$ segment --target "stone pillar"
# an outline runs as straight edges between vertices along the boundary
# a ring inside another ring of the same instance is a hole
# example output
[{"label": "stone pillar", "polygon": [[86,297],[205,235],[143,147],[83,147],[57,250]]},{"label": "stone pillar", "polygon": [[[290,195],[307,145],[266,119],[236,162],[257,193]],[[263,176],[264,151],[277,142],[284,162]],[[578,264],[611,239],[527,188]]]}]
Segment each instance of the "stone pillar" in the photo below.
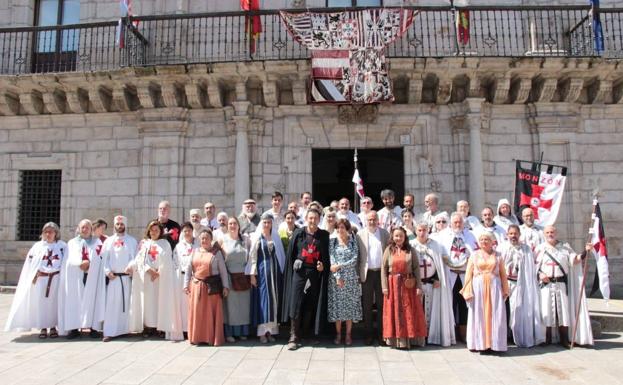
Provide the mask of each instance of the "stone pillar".
[{"label": "stone pillar", "polygon": [[485,100],[484,98],[465,98],[466,110],[466,116],[465,123],[469,131],[470,142],[469,159],[469,179],[468,184],[469,200],[472,213],[476,213],[477,217],[484,207],[485,201],[485,195],[484,176],[482,152],[481,135],[482,120],[481,113],[482,106]]},{"label": "stone pillar", "polygon": [[249,147],[248,132],[250,119],[247,113],[250,105],[249,101],[239,101],[231,103],[234,105],[235,113],[233,120],[235,126],[236,138],[235,165],[234,192],[234,205],[236,213],[240,209],[244,200],[250,198],[250,164]]}]

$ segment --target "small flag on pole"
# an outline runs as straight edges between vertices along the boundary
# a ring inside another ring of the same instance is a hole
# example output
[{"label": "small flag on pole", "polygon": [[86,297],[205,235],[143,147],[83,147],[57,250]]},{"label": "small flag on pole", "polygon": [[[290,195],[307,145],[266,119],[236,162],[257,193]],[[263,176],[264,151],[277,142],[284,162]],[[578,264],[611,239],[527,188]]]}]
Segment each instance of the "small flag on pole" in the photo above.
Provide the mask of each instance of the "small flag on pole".
[{"label": "small flag on pole", "polygon": [[591,230],[592,237],[591,242],[592,243],[597,267],[592,289],[590,295],[594,294],[598,289],[601,291],[603,299],[609,299],[610,295],[609,280],[609,273],[608,256],[606,243],[606,239],[601,212],[598,200],[596,198],[593,202],[594,207],[593,222]]},{"label": "small flag on pole", "polygon": [[364,193],[363,182],[361,178],[360,177],[359,172],[357,168],[355,168],[354,173],[352,180],[352,181],[355,185],[356,191],[360,199],[364,197]]}]

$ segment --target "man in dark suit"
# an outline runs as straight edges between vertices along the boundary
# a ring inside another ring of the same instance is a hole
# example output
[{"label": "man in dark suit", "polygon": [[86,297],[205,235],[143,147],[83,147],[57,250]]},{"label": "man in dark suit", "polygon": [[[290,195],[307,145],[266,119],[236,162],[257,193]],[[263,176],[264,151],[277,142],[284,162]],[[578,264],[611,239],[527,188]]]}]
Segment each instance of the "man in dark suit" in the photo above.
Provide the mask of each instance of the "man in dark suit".
[{"label": "man in dark suit", "polygon": [[377,311],[377,331],[376,336],[380,344],[382,344],[382,329],[383,297],[381,285],[381,270],[383,253],[389,241],[390,236],[388,232],[378,226],[379,220],[377,212],[371,209],[366,215],[366,221],[364,229],[357,233],[357,237],[359,244],[360,253],[359,266],[359,275],[362,286],[362,304],[366,337],[365,341],[366,345],[371,345],[374,339],[373,314],[373,305],[376,301]]}]

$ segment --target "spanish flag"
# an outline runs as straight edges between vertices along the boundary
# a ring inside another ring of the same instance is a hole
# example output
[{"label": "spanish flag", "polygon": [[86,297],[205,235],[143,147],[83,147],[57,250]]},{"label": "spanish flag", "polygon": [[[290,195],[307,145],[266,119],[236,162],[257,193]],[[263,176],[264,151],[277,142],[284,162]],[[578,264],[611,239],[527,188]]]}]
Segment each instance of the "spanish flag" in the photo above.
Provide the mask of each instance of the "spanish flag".
[{"label": "spanish flag", "polygon": [[[261,19],[259,15],[253,16],[245,16],[245,32],[249,39],[249,51],[252,56],[256,51],[257,46],[257,42],[262,31],[262,26]],[[241,8],[244,11],[256,11],[260,9],[259,0],[240,0]]]},{"label": "spanish flag", "polygon": [[469,29],[469,10],[463,9],[457,9],[456,13],[457,35],[457,39],[459,43],[463,45],[467,45],[469,41],[470,36]]}]

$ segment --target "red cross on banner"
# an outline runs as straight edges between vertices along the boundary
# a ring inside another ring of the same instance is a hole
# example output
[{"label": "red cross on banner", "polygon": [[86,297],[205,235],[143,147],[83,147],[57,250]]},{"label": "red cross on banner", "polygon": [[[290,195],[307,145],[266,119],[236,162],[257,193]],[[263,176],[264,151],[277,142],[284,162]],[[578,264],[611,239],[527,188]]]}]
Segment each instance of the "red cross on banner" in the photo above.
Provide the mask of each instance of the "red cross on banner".
[{"label": "red cross on banner", "polygon": [[541,196],[542,193],[545,188],[536,184],[531,185],[532,194],[529,196],[521,192],[520,202],[520,206],[527,206],[531,207],[534,213],[534,218],[539,219],[538,209],[541,208],[548,210],[551,210],[553,199],[542,199]]}]

